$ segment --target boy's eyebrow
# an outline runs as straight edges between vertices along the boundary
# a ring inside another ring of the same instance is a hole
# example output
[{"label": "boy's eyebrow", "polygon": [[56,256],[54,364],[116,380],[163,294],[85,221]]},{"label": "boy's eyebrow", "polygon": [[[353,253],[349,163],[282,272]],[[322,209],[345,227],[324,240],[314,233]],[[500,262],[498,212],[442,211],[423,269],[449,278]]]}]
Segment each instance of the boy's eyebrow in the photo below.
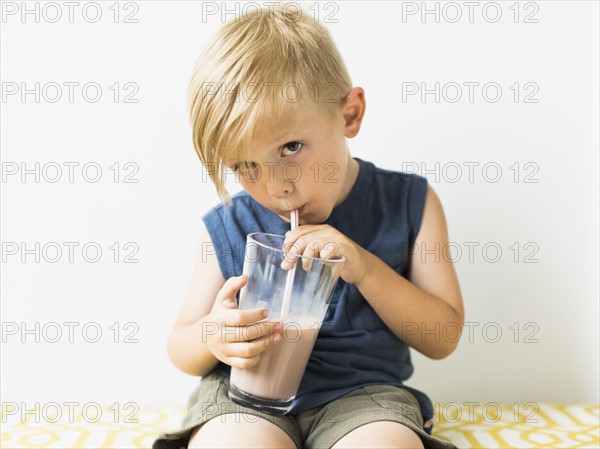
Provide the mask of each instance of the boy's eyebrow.
[{"label": "boy's eyebrow", "polygon": [[237,158],[238,157],[235,157],[229,156],[229,158],[223,160],[223,164],[227,167],[231,166],[239,162]]},{"label": "boy's eyebrow", "polygon": [[275,145],[278,143],[286,143],[303,132],[303,128],[294,128],[276,136],[272,144]]}]

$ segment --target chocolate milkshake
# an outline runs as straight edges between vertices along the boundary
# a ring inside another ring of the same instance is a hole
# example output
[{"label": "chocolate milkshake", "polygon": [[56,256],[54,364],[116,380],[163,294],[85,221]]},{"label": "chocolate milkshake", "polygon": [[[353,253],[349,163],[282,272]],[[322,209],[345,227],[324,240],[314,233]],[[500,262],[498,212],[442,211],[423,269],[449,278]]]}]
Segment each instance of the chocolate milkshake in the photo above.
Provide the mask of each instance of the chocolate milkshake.
[{"label": "chocolate milkshake", "polygon": [[310,259],[306,267],[301,260],[296,260],[296,267],[289,270],[282,270],[284,236],[261,233],[248,234],[243,273],[249,276],[248,283],[240,291],[238,307],[242,310],[265,308],[269,311],[268,321],[281,320],[284,324],[281,341],[271,346],[263,352],[257,365],[248,369],[231,368],[229,398],[239,404],[273,414],[283,414],[289,411],[298,389],[341,270],[344,258],[328,260],[300,256],[299,259]]},{"label": "chocolate milkshake", "polygon": [[237,389],[258,399],[266,399],[282,401],[289,400],[295,396],[318,333],[318,327],[300,329],[296,327],[284,327],[281,341],[271,346],[262,353],[258,364],[248,369],[232,369],[230,381]]}]

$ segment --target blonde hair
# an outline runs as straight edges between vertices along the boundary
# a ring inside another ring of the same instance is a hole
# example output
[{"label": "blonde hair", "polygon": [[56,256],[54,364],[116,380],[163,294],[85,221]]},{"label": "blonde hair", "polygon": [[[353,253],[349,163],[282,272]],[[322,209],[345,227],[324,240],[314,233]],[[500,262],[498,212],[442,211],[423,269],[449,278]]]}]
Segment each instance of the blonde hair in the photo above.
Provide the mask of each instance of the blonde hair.
[{"label": "blonde hair", "polygon": [[230,205],[231,198],[225,187],[225,164],[229,157],[243,162],[248,154],[248,146],[258,131],[263,129],[295,105],[312,103],[331,122],[352,86],[346,67],[327,29],[300,9],[284,5],[269,9],[256,9],[224,24],[201,54],[195,66],[188,90],[188,104],[194,148],[216,187],[220,200]]}]

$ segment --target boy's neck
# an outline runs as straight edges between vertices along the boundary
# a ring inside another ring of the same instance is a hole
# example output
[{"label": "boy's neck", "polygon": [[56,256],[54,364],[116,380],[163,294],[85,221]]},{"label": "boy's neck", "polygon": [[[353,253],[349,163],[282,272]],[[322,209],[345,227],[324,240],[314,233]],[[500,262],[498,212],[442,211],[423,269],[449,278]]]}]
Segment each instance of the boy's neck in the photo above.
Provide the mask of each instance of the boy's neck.
[{"label": "boy's neck", "polygon": [[351,191],[358,177],[360,169],[360,165],[358,161],[349,156],[348,161],[348,165],[346,175],[345,184],[342,190],[341,194],[336,203],[335,206],[337,206],[343,202],[347,198]]}]

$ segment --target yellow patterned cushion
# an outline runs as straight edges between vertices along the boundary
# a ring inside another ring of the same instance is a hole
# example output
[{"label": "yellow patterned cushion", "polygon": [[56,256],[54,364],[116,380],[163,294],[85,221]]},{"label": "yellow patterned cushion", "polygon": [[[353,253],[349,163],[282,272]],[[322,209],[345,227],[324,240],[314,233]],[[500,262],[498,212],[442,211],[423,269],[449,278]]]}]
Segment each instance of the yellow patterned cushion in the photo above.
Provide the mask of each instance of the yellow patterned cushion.
[{"label": "yellow patterned cushion", "polygon": [[[185,411],[184,406],[158,405],[139,407],[135,404],[95,406],[86,408],[83,414],[83,407],[46,405],[35,408],[28,404],[28,413],[21,417],[19,404],[10,407],[3,403],[1,448],[149,448],[157,434],[178,428]],[[448,403],[437,406],[433,434],[439,438],[447,440],[462,448],[484,447],[489,448],[553,448],[596,447],[600,446],[599,405],[531,403],[525,404],[464,404]]]},{"label": "yellow patterned cushion", "polygon": [[600,445],[599,405],[532,403],[524,403],[504,404],[488,403],[481,405],[469,405],[464,402],[460,408],[455,404],[449,403],[436,408],[436,421],[433,434],[441,439],[449,440],[459,447],[470,448],[480,447],[489,448],[594,448]]}]

